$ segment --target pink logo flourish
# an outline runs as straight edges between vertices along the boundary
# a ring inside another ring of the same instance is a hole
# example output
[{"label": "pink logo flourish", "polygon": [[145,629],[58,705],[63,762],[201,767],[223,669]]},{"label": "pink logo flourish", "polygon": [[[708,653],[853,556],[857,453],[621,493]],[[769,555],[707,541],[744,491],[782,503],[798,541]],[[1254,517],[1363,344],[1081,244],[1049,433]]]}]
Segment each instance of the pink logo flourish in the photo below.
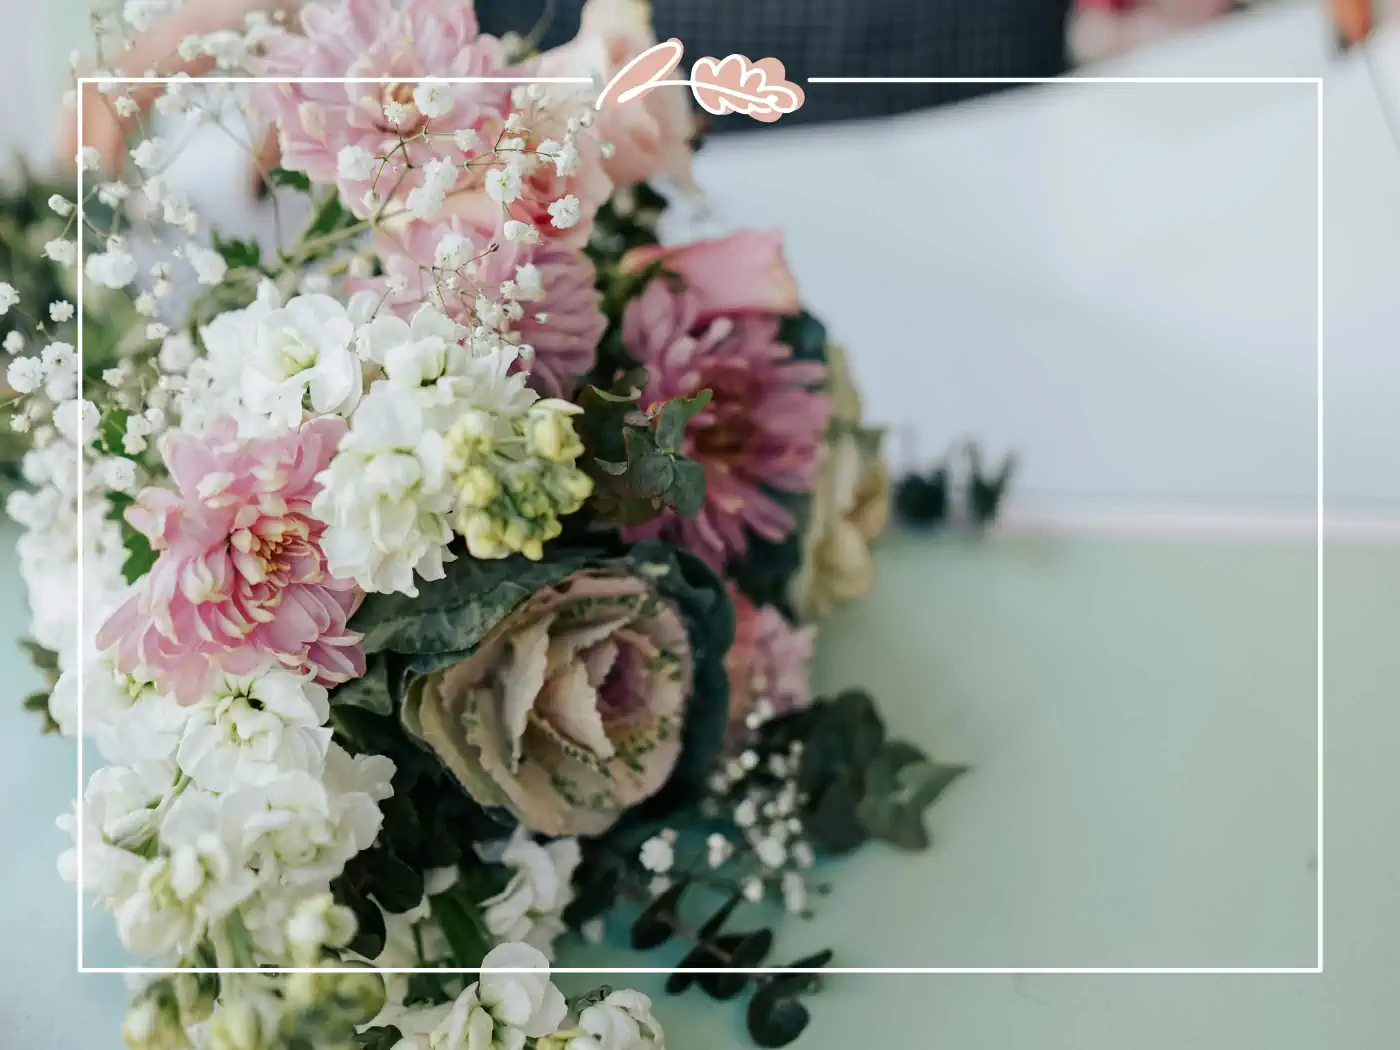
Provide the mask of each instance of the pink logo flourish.
[{"label": "pink logo flourish", "polygon": [[698,58],[692,68],[691,79],[666,79],[680,64],[683,54],[683,44],[673,38],[654,45],[635,57],[616,73],[600,94],[595,105],[598,110],[609,104],[626,104],[659,87],[689,86],[698,104],[710,114],[744,113],[756,120],[771,122],[798,109],[804,103],[804,92],[798,85],[787,80],[783,63],[776,58],[763,58],[753,63],[743,55],[732,54],[722,60],[706,57]]}]

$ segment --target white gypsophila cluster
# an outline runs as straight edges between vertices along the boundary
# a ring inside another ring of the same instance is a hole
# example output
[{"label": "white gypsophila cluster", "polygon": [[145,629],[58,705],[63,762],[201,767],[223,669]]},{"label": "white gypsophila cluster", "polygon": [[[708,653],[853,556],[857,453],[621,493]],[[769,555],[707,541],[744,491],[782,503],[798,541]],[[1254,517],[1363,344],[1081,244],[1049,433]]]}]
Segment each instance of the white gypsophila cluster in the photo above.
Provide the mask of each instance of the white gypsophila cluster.
[{"label": "white gypsophila cluster", "polygon": [[[331,740],[326,689],[274,664],[245,677],[218,673],[204,698],[184,707],[145,684],[119,674],[100,656],[85,667],[85,722],[110,765],[95,772],[84,794],[83,887],[112,911],[124,946],[146,956],[188,952],[233,914],[265,960],[284,956],[286,923],[298,903],[325,891],[351,857],[373,844],[382,819],[378,803],[391,794],[392,761],[381,756],[351,756]],[[56,694],[72,695],[75,675],[71,670],[60,679]],[[59,862],[70,878],[76,873],[76,849]],[[72,817],[60,822],[74,830]]]},{"label": "white gypsophila cluster", "polygon": [[511,372],[517,350],[509,344],[477,335],[433,308],[424,305],[409,323],[389,314],[373,318],[357,334],[357,346],[370,380],[368,391],[350,417],[350,427],[328,469],[317,478],[322,486],[312,511],[329,525],[321,541],[333,575],[354,581],[367,591],[417,594],[415,578],[440,579],[453,555],[446,548],[453,535],[451,519],[457,500],[444,440],[446,431],[470,413],[483,420],[487,428],[505,428],[537,400],[523,374]]},{"label": "white gypsophila cluster", "polygon": [[[34,488],[12,492],[6,502],[6,512],[23,530],[16,546],[18,566],[27,591],[31,613],[30,637],[44,648],[57,654],[60,669],[73,667],[91,647],[91,640],[103,618],[115,608],[125,584],[120,571],[124,555],[119,529],[109,516],[100,470],[91,466],[81,486],[78,481],[78,444],[56,428],[36,435],[41,442],[26,453],[21,464],[24,478]],[[85,548],[80,555],[78,537],[80,495]],[[80,608],[82,615],[83,638],[78,635]],[[60,421],[71,412],[58,412]]]},{"label": "white gypsophila cluster", "polygon": [[571,879],[582,857],[577,839],[563,838],[541,844],[522,826],[518,826],[508,840],[477,847],[484,860],[505,865],[512,873],[506,887],[498,894],[480,903],[487,928],[498,941],[519,941],[534,947],[548,958],[553,958],[553,942],[566,929],[561,913],[573,898]]}]

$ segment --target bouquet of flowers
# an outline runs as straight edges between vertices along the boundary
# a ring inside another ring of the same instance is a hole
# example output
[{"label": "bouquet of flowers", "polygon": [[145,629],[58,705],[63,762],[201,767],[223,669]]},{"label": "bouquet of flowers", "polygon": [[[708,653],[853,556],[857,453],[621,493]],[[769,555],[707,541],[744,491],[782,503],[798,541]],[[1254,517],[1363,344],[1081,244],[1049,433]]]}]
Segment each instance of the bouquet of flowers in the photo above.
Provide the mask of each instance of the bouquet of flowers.
[{"label": "bouquet of flowers", "polygon": [[[814,864],[877,838],[911,850],[928,845],[921,813],[960,772],[887,735],[871,698],[857,691],[814,702],[807,679],[817,618],[870,584],[869,544],[888,516],[888,482],[841,355],[800,301],[776,235],[746,231],[682,246],[658,244],[659,184],[686,185],[692,136],[685,93],[666,87],[600,107],[596,90],[655,52],[644,4],[592,0],[574,43],[544,55],[479,33],[469,4],[345,0],[183,41],[180,55],[256,76],[99,83],[83,101],[130,133],[115,167],[84,145],[78,199],[50,199],[59,227],[43,252],[131,308],[89,317],[82,335],[117,348],[85,381],[68,299],[33,303],[0,284],[0,310],[20,319],[7,372],[29,488],[10,497],[33,614],[31,650],[54,684],[36,703],[65,734],[83,730],[104,758],[69,819],[78,846],[59,866],[112,915],[125,948],[161,966],[136,993],[123,1033],[132,1050],[374,1047],[383,1050],[643,1050],[664,1040],[647,996],[607,989],[566,1000],[546,970],[560,941],[625,936],[641,951],[679,938],[691,945],[667,986],[728,999],[748,990],[748,1028],[760,1046],[781,1046],[800,1034],[825,951],[773,975],[775,931],[744,914],[769,899],[805,916],[815,895]],[[213,231],[168,170],[189,130],[221,129],[253,146],[272,130],[281,159],[263,167],[279,229],[274,244]],[[96,22],[108,58],[151,6],[129,2]],[[745,96],[713,76],[694,96],[717,106]]]}]

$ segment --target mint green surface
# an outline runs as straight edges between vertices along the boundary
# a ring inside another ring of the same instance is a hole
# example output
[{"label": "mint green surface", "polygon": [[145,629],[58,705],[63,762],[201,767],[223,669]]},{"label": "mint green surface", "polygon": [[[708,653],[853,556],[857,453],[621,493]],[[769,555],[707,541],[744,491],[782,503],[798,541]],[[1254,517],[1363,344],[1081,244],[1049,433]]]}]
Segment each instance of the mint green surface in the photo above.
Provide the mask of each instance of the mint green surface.
[{"label": "mint green surface", "polygon": [[[914,857],[876,846],[828,869],[837,887],[812,922],[786,921],[774,963],[830,943],[844,966],[1180,966],[1311,967],[1316,961],[1316,557],[1310,546],[993,538],[985,543],[893,537],[881,552],[878,590],[835,616],[821,639],[817,681],[826,689],[861,683],[878,695],[894,731],[977,768],[933,810],[934,850]],[[1394,893],[1400,871],[1392,752],[1400,727],[1393,690],[1400,664],[1394,639],[1400,551],[1337,550],[1328,554],[1326,587],[1328,776],[1326,973],[1321,976],[835,976],[810,1005],[816,1020],[798,1048],[897,1047],[1089,1050],[1393,1047],[1400,1011],[1393,1003],[1400,966]],[[75,902],[53,867],[66,838],[51,825],[76,793],[73,745],[38,734],[17,703],[34,681],[20,654],[0,651],[7,699],[0,706],[6,761],[0,768],[6,860],[0,921],[0,1046],[8,1050],[117,1050],[125,993],[120,976],[75,974]],[[714,1004],[694,990],[678,1000],[660,997],[658,976],[612,977],[658,995],[671,1048],[742,1046],[742,1003]],[[678,954],[572,948],[562,964],[666,965]],[[12,559],[3,566],[2,634],[17,637],[26,621]],[[109,928],[96,916],[88,923],[87,963],[122,963]]]}]

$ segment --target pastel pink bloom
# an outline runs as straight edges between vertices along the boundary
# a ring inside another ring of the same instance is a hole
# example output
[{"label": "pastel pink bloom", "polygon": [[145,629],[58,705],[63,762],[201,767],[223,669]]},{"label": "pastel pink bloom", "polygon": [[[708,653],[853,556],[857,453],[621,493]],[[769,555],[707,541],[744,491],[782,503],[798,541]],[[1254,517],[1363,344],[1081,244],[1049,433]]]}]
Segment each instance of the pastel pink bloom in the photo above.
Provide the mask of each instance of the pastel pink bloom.
[{"label": "pastel pink bloom", "polygon": [[[607,106],[597,112],[593,132],[600,140],[614,144],[613,156],[603,159],[603,168],[614,183],[622,187],[660,175],[690,187],[694,125],[689,90],[666,88],[649,92],[631,104]],[[583,75],[594,77],[605,84],[629,61],[658,42],[651,25],[649,5],[643,0],[587,0],[581,11],[579,32],[573,40],[540,56],[539,67],[541,74],[562,76]],[[673,75],[683,77],[683,69]]]},{"label": "pastel pink bloom", "polygon": [[319,490],[314,476],[328,465],[347,426],[342,419],[324,416],[277,437],[239,441],[235,421],[226,417],[201,436],[171,430],[162,441],[162,454],[177,491],[147,487],[125,514],[129,523],[147,537],[159,558],[139,588],[103,625],[96,640],[100,649],[114,648],[118,669],[148,675],[162,691],[187,704],[200,700],[214,671],[250,675],[270,659],[330,686],[362,675],[366,666],[358,635],[346,625],[363,597],[356,585],[330,577],[319,541],[326,526],[310,514],[311,502]]},{"label": "pastel pink bloom", "polygon": [[815,627],[795,627],[773,606],[757,607],[732,584],[729,589],[736,613],[736,638],[724,660],[729,679],[731,703],[726,746],[730,753],[741,751],[753,735],[744,722],[762,701],[774,716],[806,708],[812,702],[809,669],[813,653]]},{"label": "pastel pink bloom", "polygon": [[704,506],[693,520],[668,511],[653,522],[627,530],[631,540],[660,535],[691,549],[717,569],[747,550],[746,529],[770,541],[782,540],[795,527],[795,517],[769,494],[770,488],[790,492],[810,491],[823,450],[828,411],[828,397],[811,389],[824,380],[825,368],[820,363],[793,361],[791,348],[779,341],[779,318],[766,314],[702,316],[699,296],[662,278],[652,280],[624,311],[622,337],[626,349],[649,372],[642,407],[711,389],[713,401],[688,424],[683,450],[704,468],[707,486]]},{"label": "pastel pink bloom", "polygon": [[511,326],[534,351],[529,386],[546,397],[570,397],[579,377],[591,370],[597,360],[597,347],[606,327],[593,263],[582,251],[547,239],[533,245],[513,244],[496,228],[472,223],[458,215],[435,223],[414,222],[399,231],[379,233],[375,246],[386,276],[358,282],[356,287],[384,289],[392,277],[403,281],[404,294],[387,298],[386,306],[407,319],[426,301],[436,301],[436,285],[431,274],[420,267],[433,265],[438,246],[449,233],[461,236],[470,244],[472,261],[462,271],[465,277],[455,289],[443,289],[442,305],[448,315],[465,323],[472,314],[478,292],[498,301],[502,281],[516,279],[518,266],[533,264],[539,272],[544,297],[522,303],[523,315]]},{"label": "pastel pink bloom", "polygon": [[[502,46],[496,38],[480,34],[471,3],[443,3],[438,0],[347,0],[340,4],[311,3],[301,11],[302,33],[279,33],[269,39],[255,72],[268,77],[427,77],[495,76],[505,72]],[[260,87],[255,96],[261,110],[279,123],[283,167],[305,172],[314,182],[339,185],[346,205],[362,217],[370,213],[362,198],[376,180],[341,177],[337,166],[341,149],[355,145],[373,156],[384,156],[399,144],[399,129],[408,137],[420,132],[426,121],[413,104],[414,83],[283,84]],[[445,84],[453,107],[434,122],[446,131],[477,130],[489,150],[488,125],[499,127],[510,107],[510,84]],[[407,158],[414,170],[403,173],[404,151],[394,158],[396,169],[380,176],[375,190],[382,196],[403,196],[422,183],[422,165],[436,157],[460,163],[468,157],[446,136],[430,140],[419,138],[407,145]],[[384,103],[393,100],[408,106],[409,118],[397,128],[384,117]]]},{"label": "pastel pink bloom", "polygon": [[777,231],[742,230],[722,238],[697,242],[677,248],[659,246],[642,246],[629,251],[620,262],[624,270],[638,272],[659,259],[663,260],[667,271],[678,275],[696,299],[699,319],[705,321],[717,315],[749,313],[792,314],[800,309],[797,285],[783,255],[781,234]]}]

